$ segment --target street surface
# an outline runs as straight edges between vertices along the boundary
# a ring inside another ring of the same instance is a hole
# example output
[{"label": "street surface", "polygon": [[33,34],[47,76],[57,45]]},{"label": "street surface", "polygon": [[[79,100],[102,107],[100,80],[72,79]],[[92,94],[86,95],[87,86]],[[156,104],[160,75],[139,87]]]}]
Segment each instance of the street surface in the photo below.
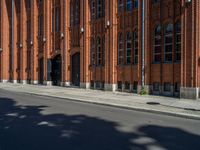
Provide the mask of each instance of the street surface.
[{"label": "street surface", "polygon": [[0,90],[0,150],[200,150],[200,121],[150,113],[117,108],[108,106],[99,105],[77,102],[64,99],[52,98],[5,91],[6,90]]}]

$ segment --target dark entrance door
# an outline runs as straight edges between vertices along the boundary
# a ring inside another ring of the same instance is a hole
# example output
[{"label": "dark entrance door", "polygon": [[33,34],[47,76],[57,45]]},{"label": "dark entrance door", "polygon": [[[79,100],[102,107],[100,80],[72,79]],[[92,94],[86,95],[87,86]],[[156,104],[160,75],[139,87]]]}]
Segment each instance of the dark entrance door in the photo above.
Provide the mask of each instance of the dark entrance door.
[{"label": "dark entrance door", "polygon": [[70,71],[72,71],[71,75],[72,83],[74,86],[80,86],[80,53],[75,53],[72,57],[72,62],[70,63],[72,63],[71,67],[72,65],[72,70]]},{"label": "dark entrance door", "polygon": [[61,55],[57,55],[56,58],[55,56],[53,60],[52,58],[52,74],[51,72],[52,84],[55,85],[60,85],[61,79]]},{"label": "dark entrance door", "polygon": [[44,70],[43,58],[39,59],[38,75],[39,83],[39,84],[43,84],[43,80]]}]

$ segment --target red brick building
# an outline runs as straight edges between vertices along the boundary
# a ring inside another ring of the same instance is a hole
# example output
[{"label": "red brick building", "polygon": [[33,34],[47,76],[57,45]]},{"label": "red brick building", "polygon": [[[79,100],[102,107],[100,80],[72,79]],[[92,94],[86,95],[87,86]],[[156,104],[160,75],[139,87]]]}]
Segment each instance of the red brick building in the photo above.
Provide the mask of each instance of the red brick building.
[{"label": "red brick building", "polygon": [[147,92],[151,94],[155,94],[173,96],[179,96],[185,98],[198,98],[199,94],[200,80],[200,69],[199,65],[200,47],[200,0],[145,0],[144,8],[145,6],[144,23],[145,27],[143,32],[142,11],[143,5],[141,0],[35,0],[0,0],[0,36],[1,40],[0,45],[1,50],[0,55],[0,78],[2,82],[8,82],[28,84],[47,84],[45,85],[79,86],[83,88],[100,89],[115,91],[118,90],[126,92],[140,92],[142,83],[142,44],[144,38],[144,87]]}]

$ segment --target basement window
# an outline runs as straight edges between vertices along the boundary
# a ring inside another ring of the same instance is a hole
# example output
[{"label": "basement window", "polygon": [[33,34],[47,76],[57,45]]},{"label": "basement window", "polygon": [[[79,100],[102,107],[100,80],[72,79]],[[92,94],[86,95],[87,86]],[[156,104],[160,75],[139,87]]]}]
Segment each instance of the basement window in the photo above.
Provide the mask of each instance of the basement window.
[{"label": "basement window", "polygon": [[160,86],[159,82],[154,82],[153,85],[153,91],[159,91],[159,86]]},{"label": "basement window", "polygon": [[125,90],[130,90],[130,84],[127,80],[125,83]]},{"label": "basement window", "polygon": [[164,85],[164,91],[166,92],[170,92],[171,90],[171,84],[167,82],[165,82]]},{"label": "basement window", "polygon": [[137,91],[138,83],[137,81],[134,81],[133,88],[134,91]]},{"label": "basement window", "polygon": [[94,81],[93,80],[91,81],[90,82],[92,90],[94,87]]},{"label": "basement window", "polygon": [[180,83],[176,82],[175,84],[175,88],[174,86],[175,89],[175,92],[180,92]]},{"label": "basement window", "polygon": [[122,81],[118,81],[118,90],[121,91],[122,91]]}]

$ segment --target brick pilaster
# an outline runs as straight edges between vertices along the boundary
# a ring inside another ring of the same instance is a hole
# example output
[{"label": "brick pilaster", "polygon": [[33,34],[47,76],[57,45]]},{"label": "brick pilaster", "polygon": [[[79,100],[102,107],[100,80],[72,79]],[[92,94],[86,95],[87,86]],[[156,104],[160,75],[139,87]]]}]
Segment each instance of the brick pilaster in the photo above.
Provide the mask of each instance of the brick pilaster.
[{"label": "brick pilaster", "polygon": [[2,0],[0,1],[1,3],[1,22],[4,22],[1,25],[1,44],[2,48],[3,52],[2,50],[1,61],[1,81],[2,81],[6,80],[5,81],[9,80],[9,50],[10,50],[9,47],[9,43],[10,45],[9,40],[10,36],[9,31],[10,23],[9,25],[9,20],[7,4],[7,0]]},{"label": "brick pilaster", "polygon": [[[21,36],[20,34],[21,39],[20,40],[20,44],[18,46],[21,54],[19,55],[21,56],[20,61],[21,61],[20,66],[20,78],[22,82],[27,80],[27,40],[26,42],[27,38],[27,20],[26,7],[25,0],[20,0],[20,32]],[[20,47],[21,46],[23,47]]]},{"label": "brick pilaster", "polygon": [[30,60],[32,60],[31,65],[31,78],[32,82],[38,82],[38,37],[37,39],[38,35],[38,13],[37,0],[32,0],[31,3],[31,36],[32,34],[31,38],[32,44],[33,44],[31,48],[31,55],[32,59]]},{"label": "brick pilaster", "polygon": [[69,53],[70,47],[70,29],[69,31],[70,25],[70,1],[63,0],[63,4],[64,4],[63,8],[64,10],[63,12],[64,14],[62,19],[64,19],[63,25],[64,23],[63,31],[64,35],[63,52],[62,56],[63,58],[63,82],[70,82],[70,67],[69,69],[70,63],[70,51]]}]

